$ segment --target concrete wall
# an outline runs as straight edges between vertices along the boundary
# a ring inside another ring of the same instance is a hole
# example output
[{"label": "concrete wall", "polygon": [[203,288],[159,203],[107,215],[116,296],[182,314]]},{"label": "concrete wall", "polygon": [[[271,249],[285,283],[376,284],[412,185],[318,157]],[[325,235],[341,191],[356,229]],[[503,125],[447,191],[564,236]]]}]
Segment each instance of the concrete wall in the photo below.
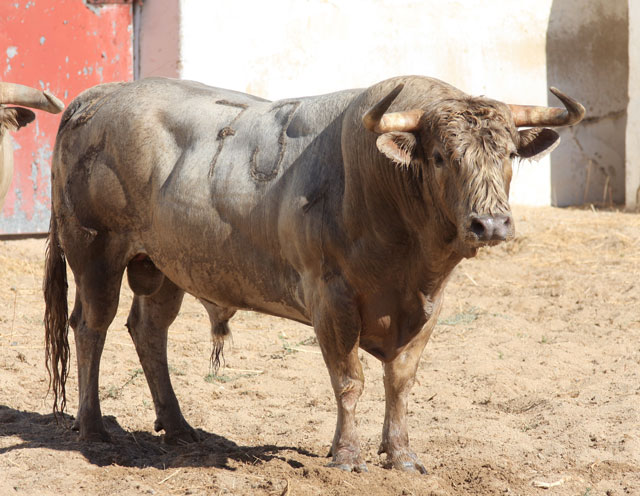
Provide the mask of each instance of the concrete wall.
[{"label": "concrete wall", "polygon": [[581,125],[560,131],[564,144],[551,157],[552,202],[560,206],[588,203],[624,203],[625,175],[625,147],[626,109],[628,101],[629,51],[628,35],[629,31],[628,0],[553,0],[547,33],[547,62],[548,84],[563,88],[586,106],[589,115]]},{"label": "concrete wall", "polygon": [[[149,0],[142,10],[142,25],[161,4],[165,16],[181,18],[178,45],[165,65],[176,66],[180,77],[255,94],[270,99],[317,94],[353,87],[364,87],[394,75],[419,74],[438,77],[471,94],[482,94],[508,102],[541,105],[558,105],[548,91],[550,83],[585,100],[590,114],[602,115],[624,109],[624,98],[613,80],[625,72],[627,51],[618,48],[625,42],[626,0],[530,0],[512,3],[501,0],[450,1],[356,0],[290,0],[214,2],[207,0]],[[624,174],[624,126],[617,115],[583,131],[579,141],[563,130],[564,143],[554,154],[538,163],[522,162],[516,169],[511,196],[513,202],[538,205],[581,203],[585,180],[584,165],[589,159],[604,163],[606,174],[590,173],[588,201],[594,201],[606,180],[616,200],[620,200]],[[584,85],[586,71],[595,71],[601,62],[608,75],[595,77]],[[141,31],[151,47],[154,35],[166,42],[168,37],[161,28],[153,35]],[[566,63],[577,49],[584,59],[582,63]],[[149,65],[142,75],[162,74]],[[609,146],[604,157],[597,156],[603,143]],[[141,68],[149,53],[142,45]],[[612,85],[601,93],[600,85],[605,79]],[[591,33],[596,33],[597,44],[590,41]]]},{"label": "concrete wall", "polygon": [[626,141],[626,206],[630,209],[640,210],[640,3],[636,0],[629,0],[629,60],[637,62],[629,65],[629,101],[627,118]]}]

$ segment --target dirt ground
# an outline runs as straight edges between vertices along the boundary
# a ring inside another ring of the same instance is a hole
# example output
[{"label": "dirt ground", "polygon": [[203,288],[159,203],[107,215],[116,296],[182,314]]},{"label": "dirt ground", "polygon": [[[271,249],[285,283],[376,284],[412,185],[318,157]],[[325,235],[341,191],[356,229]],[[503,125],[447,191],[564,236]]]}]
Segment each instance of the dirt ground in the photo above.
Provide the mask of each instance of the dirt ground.
[{"label": "dirt ground", "polygon": [[204,438],[200,443],[176,447],[165,445],[153,429],[154,414],[151,398],[125,324],[132,295],[125,283],[117,317],[110,329],[102,361],[100,398],[113,443],[81,444],[69,426],[77,405],[75,361],[70,380],[68,414],[60,424],[53,419],[44,365],[42,280],[44,240],[0,241],[0,494],[54,495],[204,494],[313,495],[580,495],[640,495],[640,214],[544,208],[515,208],[517,239],[461,263],[450,280],[442,316],[422,359],[411,398],[409,424],[412,445],[430,473],[423,476],[384,469],[378,450],[384,412],[382,369],[376,359],[362,352],[367,385],[358,406],[359,427],[369,473],[352,474],[324,467],[337,415],[328,376],[311,328],[293,322],[242,311],[232,320],[233,338],[226,346],[226,366],[214,377],[210,372],[208,318],[196,300],[188,296],[168,338],[172,379],[185,416]]}]

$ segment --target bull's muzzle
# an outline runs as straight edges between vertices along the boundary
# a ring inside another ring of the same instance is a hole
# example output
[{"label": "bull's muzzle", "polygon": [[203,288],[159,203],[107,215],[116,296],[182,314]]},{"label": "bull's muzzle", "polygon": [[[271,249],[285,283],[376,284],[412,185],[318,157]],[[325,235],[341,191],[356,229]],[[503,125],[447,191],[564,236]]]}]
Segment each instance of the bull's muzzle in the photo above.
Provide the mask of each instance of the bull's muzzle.
[{"label": "bull's muzzle", "polygon": [[514,234],[513,220],[511,214],[500,214],[498,215],[472,215],[468,229],[468,236],[473,239],[483,244],[491,244],[513,238]]}]

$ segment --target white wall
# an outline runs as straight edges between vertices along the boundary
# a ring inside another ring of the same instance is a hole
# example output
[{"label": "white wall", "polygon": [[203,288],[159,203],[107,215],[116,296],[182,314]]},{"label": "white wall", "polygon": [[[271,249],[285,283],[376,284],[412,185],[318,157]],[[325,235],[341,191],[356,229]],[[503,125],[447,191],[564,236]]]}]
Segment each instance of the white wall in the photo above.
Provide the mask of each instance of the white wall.
[{"label": "white wall", "polygon": [[[473,95],[483,94],[506,102],[541,105],[560,105],[548,92],[549,79],[547,71],[547,32],[552,12],[571,0],[525,0],[514,2],[499,0],[425,0],[419,1],[379,0],[235,0],[226,2],[206,0],[151,0],[145,3],[143,14],[149,4],[164,4],[165,13],[177,9],[180,20],[179,53],[179,76],[272,99],[318,94],[354,87],[365,87],[388,77],[405,74],[421,74],[440,78]],[[550,161],[547,157],[538,163],[523,162],[516,169],[511,196],[514,203],[548,205],[552,200]],[[559,88],[570,94],[572,85],[570,74]],[[573,149],[576,145],[570,142],[560,145]],[[557,204],[558,192],[556,187],[554,193]],[[142,75],[154,74],[143,70]],[[609,0],[615,3],[628,0]]]},{"label": "white wall", "polygon": [[[365,87],[394,75],[421,74],[440,78],[472,94],[482,94],[508,102],[547,105],[547,77],[545,67],[545,36],[551,0],[506,3],[502,0],[453,2],[429,1],[352,0],[348,1],[292,0],[213,2],[205,0],[182,0],[182,77],[247,92],[271,99],[317,94],[355,87]],[[550,162],[545,159],[539,163],[523,163],[517,168],[512,188],[512,202],[528,204],[550,204]]]}]

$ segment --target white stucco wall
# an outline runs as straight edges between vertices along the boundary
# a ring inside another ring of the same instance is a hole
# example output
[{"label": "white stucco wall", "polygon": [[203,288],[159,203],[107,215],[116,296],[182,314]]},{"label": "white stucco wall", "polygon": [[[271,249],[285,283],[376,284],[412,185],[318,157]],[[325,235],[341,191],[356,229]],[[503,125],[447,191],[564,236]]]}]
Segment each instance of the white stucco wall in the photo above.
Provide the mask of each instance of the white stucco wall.
[{"label": "white stucco wall", "polygon": [[[226,2],[206,0],[152,0],[144,5],[155,4],[157,12],[180,18],[179,60],[175,65],[181,78],[198,80],[212,85],[243,91],[270,99],[318,94],[354,87],[364,87],[386,78],[404,74],[420,74],[440,78],[473,95],[483,94],[506,102],[541,105],[560,105],[548,91],[548,85],[555,84],[570,95],[579,75],[563,73],[562,62],[548,72],[548,26],[564,22],[552,16],[579,0],[526,0],[515,2],[500,0],[424,0],[420,1],[386,0],[237,0]],[[546,158],[538,163],[523,162],[516,167],[511,193],[512,202],[535,205],[562,204],[564,189],[552,188],[550,159]],[[584,167],[575,149],[578,145],[565,137],[564,152],[569,167]],[[618,150],[614,150],[620,168],[624,176],[624,164]],[[167,35],[160,29],[156,32],[166,44]],[[586,13],[585,22],[598,22]],[[154,70],[142,71],[142,76],[155,74]],[[575,50],[575,46],[566,46],[567,51]],[[628,0],[609,0],[616,4]],[[141,67],[145,58],[143,46]]]},{"label": "white stucco wall", "polygon": [[[472,94],[482,94],[509,102],[547,105],[547,86],[545,64],[545,36],[551,0],[524,2],[505,2],[501,0],[459,2],[367,0],[333,1],[311,0],[274,0],[267,2],[248,0],[221,3],[204,0],[182,0],[182,77],[247,92],[270,99],[318,94],[354,87],[364,87],[395,75],[418,74],[440,78]],[[538,163],[523,163],[517,168],[512,187],[512,202],[528,204],[550,204],[550,162],[545,159]]]}]

